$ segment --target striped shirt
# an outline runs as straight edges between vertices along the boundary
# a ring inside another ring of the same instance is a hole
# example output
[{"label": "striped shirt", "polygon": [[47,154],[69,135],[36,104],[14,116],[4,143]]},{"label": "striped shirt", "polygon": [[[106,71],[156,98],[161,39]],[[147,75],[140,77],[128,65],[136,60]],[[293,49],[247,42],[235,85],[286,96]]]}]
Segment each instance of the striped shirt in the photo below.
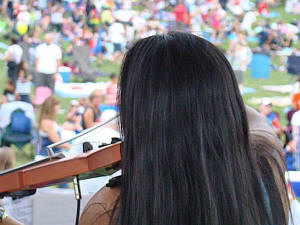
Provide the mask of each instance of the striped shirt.
[{"label": "striped shirt", "polygon": [[29,81],[22,82],[19,78],[16,83],[16,93],[20,94],[21,95],[29,95],[31,91],[31,85],[32,83],[33,82]]}]

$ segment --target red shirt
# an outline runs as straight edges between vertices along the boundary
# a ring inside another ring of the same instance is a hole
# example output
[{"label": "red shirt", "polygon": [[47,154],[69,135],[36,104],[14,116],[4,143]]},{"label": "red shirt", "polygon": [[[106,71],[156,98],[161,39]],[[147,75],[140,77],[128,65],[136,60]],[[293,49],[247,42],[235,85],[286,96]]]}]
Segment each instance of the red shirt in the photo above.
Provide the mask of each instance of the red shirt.
[{"label": "red shirt", "polygon": [[187,12],[188,14],[186,7],[182,4],[178,4],[174,9],[173,11],[176,17],[176,22],[186,23]]},{"label": "red shirt", "polygon": [[266,2],[259,2],[257,8],[258,6],[258,10],[259,14],[266,13],[268,12],[268,6]]}]

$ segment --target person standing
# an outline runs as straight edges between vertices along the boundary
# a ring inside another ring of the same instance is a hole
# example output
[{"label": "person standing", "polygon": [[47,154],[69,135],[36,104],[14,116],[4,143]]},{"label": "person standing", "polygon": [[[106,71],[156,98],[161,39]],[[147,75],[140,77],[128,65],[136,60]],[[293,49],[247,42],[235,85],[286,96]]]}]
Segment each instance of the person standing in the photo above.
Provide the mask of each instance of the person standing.
[{"label": "person standing", "polygon": [[36,52],[35,68],[36,74],[35,83],[36,87],[42,86],[46,86],[49,87],[53,92],[54,88],[55,79],[57,72],[58,74],[58,68],[60,64],[60,61],[62,57],[62,53],[60,47],[52,42],[52,35],[49,33],[45,35],[44,39],[44,43],[41,44],[37,47]]},{"label": "person standing", "polygon": [[116,105],[117,101],[117,94],[118,90],[117,85],[117,76],[115,74],[111,74],[110,77],[110,79],[107,85],[106,92],[106,104],[108,105],[112,105],[112,106]]},{"label": "person standing", "polygon": [[230,51],[228,56],[235,74],[241,93],[243,93],[243,78],[248,66],[251,61],[252,57],[252,52],[250,48],[246,45],[245,41],[239,41]]},{"label": "person standing", "polygon": [[184,30],[188,27],[189,19],[189,15],[185,5],[183,4],[181,0],[180,0],[176,6],[174,8],[173,13],[175,14],[176,28],[177,31],[186,31]]},{"label": "person standing", "polygon": [[30,13],[29,13],[26,5],[21,5],[20,8],[20,12],[18,14],[16,20],[17,18],[17,22],[21,22],[26,24],[27,26],[27,28],[29,28],[31,23],[31,17]]},{"label": "person standing", "polygon": [[118,60],[121,55],[121,53],[126,42],[125,30],[124,25],[120,22],[121,21],[117,18],[115,22],[109,27],[109,34],[111,41],[113,44],[114,48],[113,61]]},{"label": "person standing", "polygon": [[12,37],[10,40],[10,45],[7,50],[5,54],[5,60],[7,64],[7,72],[8,76],[13,83],[14,87],[15,86],[17,78],[17,69],[19,64],[20,64],[22,57],[23,51],[16,38]]}]

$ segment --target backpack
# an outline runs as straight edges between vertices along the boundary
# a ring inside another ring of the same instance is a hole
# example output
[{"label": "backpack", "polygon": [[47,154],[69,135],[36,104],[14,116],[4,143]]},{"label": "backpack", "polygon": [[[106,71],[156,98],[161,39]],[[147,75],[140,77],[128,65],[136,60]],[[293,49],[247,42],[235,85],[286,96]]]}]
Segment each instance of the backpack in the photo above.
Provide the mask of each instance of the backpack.
[{"label": "backpack", "polygon": [[11,132],[14,133],[30,134],[31,132],[31,123],[30,119],[26,116],[24,111],[20,109],[18,109],[14,111],[11,116],[11,125],[10,123],[11,128]]}]

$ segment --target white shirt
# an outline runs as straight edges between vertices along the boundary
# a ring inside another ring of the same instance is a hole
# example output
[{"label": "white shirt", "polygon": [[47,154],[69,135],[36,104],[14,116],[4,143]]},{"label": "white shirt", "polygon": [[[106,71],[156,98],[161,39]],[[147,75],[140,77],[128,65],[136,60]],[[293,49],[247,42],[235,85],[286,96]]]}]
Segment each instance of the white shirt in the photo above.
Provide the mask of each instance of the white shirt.
[{"label": "white shirt", "polygon": [[63,14],[60,12],[55,12],[51,14],[51,18],[50,19],[53,24],[61,24],[63,19]]},{"label": "white shirt", "polygon": [[124,27],[121,23],[115,22],[117,23],[113,23],[109,28],[109,30],[110,38],[112,43],[119,43],[121,44],[125,42],[125,36],[124,38],[125,31]]},{"label": "white shirt", "polygon": [[255,13],[250,11],[251,12],[247,12],[246,15],[245,15],[241,25],[241,27],[243,30],[247,30],[247,31],[251,30],[252,26],[252,24],[256,21],[256,17]]},{"label": "white shirt", "polygon": [[291,120],[291,124],[294,126],[300,126],[300,111],[298,111],[294,113]]},{"label": "white shirt", "polygon": [[38,46],[36,50],[36,58],[38,59],[37,70],[40,73],[51,74],[55,74],[57,71],[57,60],[61,59],[62,57],[62,53],[60,47],[55,44],[51,43],[52,44],[48,45],[45,43],[43,43]]},{"label": "white shirt", "polygon": [[31,22],[31,16],[29,12],[27,11],[22,11],[18,14],[17,19],[17,21],[22,22],[23,22],[27,25],[29,26]]},{"label": "white shirt", "polygon": [[251,50],[247,46],[243,46],[238,50],[236,50],[231,60],[231,62],[233,70],[239,70],[245,72],[247,69],[248,64],[251,62],[252,54]]},{"label": "white shirt", "polygon": [[11,52],[12,56],[12,61],[13,61],[17,64],[19,64],[21,62],[23,51],[21,47],[17,44],[16,44],[9,46],[7,52],[6,50],[5,57],[7,57]]}]

